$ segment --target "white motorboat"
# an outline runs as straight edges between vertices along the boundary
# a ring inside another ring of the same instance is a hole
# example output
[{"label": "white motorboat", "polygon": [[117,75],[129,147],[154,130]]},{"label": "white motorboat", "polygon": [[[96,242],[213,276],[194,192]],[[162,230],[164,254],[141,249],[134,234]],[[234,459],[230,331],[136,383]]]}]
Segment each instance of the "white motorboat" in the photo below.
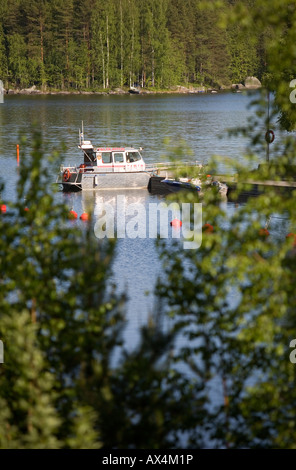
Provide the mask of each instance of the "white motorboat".
[{"label": "white motorboat", "polygon": [[91,141],[84,140],[83,131],[82,131],[78,148],[82,150],[84,158],[82,163],[77,166],[61,166],[57,181],[57,183],[62,184],[64,191],[78,190],[123,189],[147,189],[150,178],[156,169],[151,167],[147,168],[141,153],[142,148],[137,149],[132,147],[96,147],[92,145]]}]

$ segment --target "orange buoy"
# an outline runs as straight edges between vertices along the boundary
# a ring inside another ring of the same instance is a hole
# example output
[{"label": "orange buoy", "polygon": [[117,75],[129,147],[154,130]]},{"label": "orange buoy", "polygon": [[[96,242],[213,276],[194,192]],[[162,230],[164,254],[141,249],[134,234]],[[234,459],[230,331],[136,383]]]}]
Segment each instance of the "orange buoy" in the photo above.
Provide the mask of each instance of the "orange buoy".
[{"label": "orange buoy", "polygon": [[212,233],[214,231],[214,227],[211,224],[207,223],[205,224],[204,224],[202,228],[203,230],[203,232],[208,233]]},{"label": "orange buoy", "polygon": [[89,220],[89,216],[88,213],[83,213],[80,217],[80,219],[84,221],[88,221]]},{"label": "orange buoy", "polygon": [[74,210],[71,210],[69,213],[69,218],[72,219],[77,219],[78,215]]},{"label": "orange buoy", "polygon": [[171,226],[176,227],[181,227],[182,225],[182,221],[176,218],[174,219],[170,222],[170,224]]},{"label": "orange buoy", "polygon": [[270,235],[269,231],[265,228],[261,228],[259,231],[259,236],[263,238],[264,239],[265,239]]},{"label": "orange buoy", "polygon": [[4,213],[6,212],[7,208],[8,207],[4,204],[3,203],[0,207],[1,212]]}]

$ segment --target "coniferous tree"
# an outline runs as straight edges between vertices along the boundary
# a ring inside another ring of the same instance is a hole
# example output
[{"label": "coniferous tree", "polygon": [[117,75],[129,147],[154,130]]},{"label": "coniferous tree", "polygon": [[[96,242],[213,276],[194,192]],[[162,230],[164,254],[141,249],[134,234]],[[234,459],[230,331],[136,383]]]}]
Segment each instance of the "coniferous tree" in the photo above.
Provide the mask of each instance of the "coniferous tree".
[{"label": "coniferous tree", "polygon": [[[295,176],[295,140],[293,135],[277,133],[273,151],[277,158],[254,169],[254,163],[265,161],[266,144],[263,131],[270,123],[266,116],[267,105],[265,92],[255,103],[257,111],[243,134],[251,137],[248,151],[252,158],[246,167],[233,161],[233,171],[239,176],[235,198],[248,189],[245,180],[267,181],[261,195],[227,211],[211,191],[205,191],[203,209],[203,221],[212,225],[211,232],[204,227],[201,246],[194,250],[180,250],[180,244],[161,249],[166,275],[159,280],[158,291],[161,300],[166,299],[166,308],[181,338],[181,346],[175,357],[176,362],[185,364],[196,378],[207,396],[212,398],[205,408],[209,411],[208,422],[205,428],[211,446],[233,448],[294,448],[295,422],[295,295],[293,291],[295,280],[295,230],[294,191],[279,191],[275,184],[283,180],[293,181]],[[257,0],[250,15],[247,2],[238,2],[234,12],[236,22],[243,22],[245,34],[256,37],[258,27],[264,34],[273,23],[273,40],[265,43],[267,57],[266,82],[275,93],[275,100],[271,105],[270,116],[278,118],[278,109],[289,117],[289,125],[295,127],[296,117],[293,103],[289,98],[289,79],[294,69],[295,57],[295,35],[296,13],[295,6],[288,1],[284,5],[277,0],[270,2]],[[192,203],[199,202],[194,195],[184,194],[179,200]],[[273,14],[281,6],[281,15]],[[267,184],[275,181],[273,187]]]},{"label": "coniferous tree", "polygon": [[27,46],[25,42],[24,38],[21,34],[15,33],[8,36],[8,56],[9,74],[15,82],[17,86],[23,87],[29,84],[29,72],[27,56]]},{"label": "coniferous tree", "polygon": [[5,39],[3,29],[1,24],[0,26],[0,79],[2,80],[4,87],[7,77],[7,61],[6,56]]},{"label": "coniferous tree", "polygon": [[[35,84],[43,88],[50,87],[79,89],[99,86],[105,88],[129,85],[140,82],[149,86],[166,87],[183,82],[201,84],[226,83],[230,79],[246,73],[253,74],[264,71],[265,54],[260,42],[250,44],[250,38],[240,35],[241,26],[220,28],[218,22],[220,9],[231,10],[236,4],[251,7],[252,0],[225,1],[216,5],[212,3],[205,8],[205,4],[199,0],[168,0],[141,2],[130,0],[111,1],[105,0],[68,0],[64,3],[59,0],[35,0],[29,4],[26,0],[6,0],[1,2],[0,23],[3,28],[3,38],[5,58],[8,68],[8,77],[13,86],[21,84],[28,86]],[[24,64],[20,67],[14,45],[11,52],[8,44],[15,44],[16,34]],[[258,29],[258,35],[263,34]]]}]

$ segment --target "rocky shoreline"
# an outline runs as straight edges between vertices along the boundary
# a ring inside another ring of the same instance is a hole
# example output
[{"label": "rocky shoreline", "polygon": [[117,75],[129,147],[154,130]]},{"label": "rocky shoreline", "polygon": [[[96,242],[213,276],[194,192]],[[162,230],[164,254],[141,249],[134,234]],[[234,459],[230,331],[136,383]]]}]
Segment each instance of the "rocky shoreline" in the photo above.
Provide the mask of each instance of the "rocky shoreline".
[{"label": "rocky shoreline", "polygon": [[[255,77],[247,77],[244,83],[233,84],[230,86],[222,86],[218,88],[213,88],[202,86],[193,87],[175,86],[167,90],[153,90],[141,89],[139,94],[171,94],[169,93],[186,94],[211,93],[215,93],[223,91],[238,91],[262,88],[261,82]],[[71,90],[72,91],[64,90],[38,90],[34,84],[33,87],[21,89],[17,88],[4,90],[5,93],[11,95],[129,95],[130,93],[128,89],[116,88],[114,90],[102,91],[93,91]]]}]

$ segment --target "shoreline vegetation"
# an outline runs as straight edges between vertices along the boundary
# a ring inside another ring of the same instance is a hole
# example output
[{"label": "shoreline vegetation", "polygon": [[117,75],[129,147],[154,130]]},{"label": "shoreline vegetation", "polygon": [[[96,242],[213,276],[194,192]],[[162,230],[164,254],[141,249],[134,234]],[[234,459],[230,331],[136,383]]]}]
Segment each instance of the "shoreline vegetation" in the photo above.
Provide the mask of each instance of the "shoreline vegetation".
[{"label": "shoreline vegetation", "polygon": [[[226,86],[221,86],[216,88],[203,86],[204,85],[196,86],[187,86],[189,87],[178,85],[166,89],[138,88],[139,94],[145,95],[148,94],[188,94],[213,93],[227,91],[239,92],[245,90],[252,90],[261,88],[261,82],[255,77],[247,77],[244,83],[233,84]],[[33,85],[32,87],[26,88],[9,88],[4,89],[4,94],[15,95],[129,95],[131,90],[127,87],[117,87],[113,89],[106,90],[85,90],[69,89],[71,90],[53,89],[47,88],[42,90]]]},{"label": "shoreline vegetation", "polygon": [[[123,94],[133,87],[141,87],[141,93],[195,93],[231,89],[232,84],[240,90],[247,77],[253,76],[266,83],[266,45],[270,40],[269,30],[253,38],[243,32],[243,24],[235,24],[227,20],[235,11],[236,2],[229,0],[207,3],[202,0],[149,0],[140,2],[136,0],[58,0],[52,1],[30,0],[1,0],[0,5],[0,78],[9,94],[80,94]],[[239,7],[250,7],[249,0],[238,0]]]}]

